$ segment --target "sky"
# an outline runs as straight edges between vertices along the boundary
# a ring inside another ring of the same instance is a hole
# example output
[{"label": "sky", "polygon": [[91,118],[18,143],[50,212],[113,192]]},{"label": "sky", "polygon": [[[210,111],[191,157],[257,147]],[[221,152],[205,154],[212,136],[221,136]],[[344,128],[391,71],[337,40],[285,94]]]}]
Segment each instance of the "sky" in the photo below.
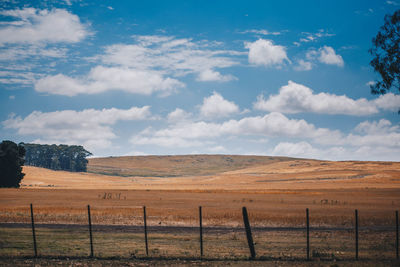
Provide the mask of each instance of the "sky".
[{"label": "sky", "polygon": [[29,143],[82,145],[96,156],[203,154],[231,154],[285,156],[331,160],[400,160],[400,117],[397,113],[400,107],[400,95],[391,93],[382,96],[372,95],[369,86],[380,77],[369,64],[372,58],[368,51],[372,46],[372,40],[384,22],[384,16],[400,8],[400,1],[149,1],[33,1],[3,0],[0,5],[0,140]]}]

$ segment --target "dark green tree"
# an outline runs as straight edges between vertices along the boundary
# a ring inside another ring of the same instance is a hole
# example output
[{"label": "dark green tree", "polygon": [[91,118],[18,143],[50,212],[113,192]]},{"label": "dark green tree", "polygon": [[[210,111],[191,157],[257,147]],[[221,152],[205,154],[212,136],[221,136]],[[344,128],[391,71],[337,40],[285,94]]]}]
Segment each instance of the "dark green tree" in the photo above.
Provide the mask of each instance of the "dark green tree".
[{"label": "dark green tree", "polygon": [[0,145],[0,187],[13,187],[18,188],[20,187],[20,183],[23,178],[25,174],[22,171],[22,167],[24,164],[25,149],[22,145],[18,145],[11,141],[3,141]]},{"label": "dark green tree", "polygon": [[376,72],[381,76],[381,80],[376,81],[374,85],[371,85],[371,90],[372,94],[385,94],[391,90],[400,91],[400,10],[396,10],[392,15],[386,15],[384,19],[384,24],[380,29],[376,37],[372,39],[373,46],[369,51],[373,58],[370,63]]},{"label": "dark green tree", "polygon": [[56,170],[62,170],[78,172],[86,172],[88,160],[85,158],[91,155],[93,155],[81,146],[71,145],[73,146],[63,145],[54,145],[26,144],[21,144],[25,147],[26,151],[25,161],[26,165],[41,167]]}]

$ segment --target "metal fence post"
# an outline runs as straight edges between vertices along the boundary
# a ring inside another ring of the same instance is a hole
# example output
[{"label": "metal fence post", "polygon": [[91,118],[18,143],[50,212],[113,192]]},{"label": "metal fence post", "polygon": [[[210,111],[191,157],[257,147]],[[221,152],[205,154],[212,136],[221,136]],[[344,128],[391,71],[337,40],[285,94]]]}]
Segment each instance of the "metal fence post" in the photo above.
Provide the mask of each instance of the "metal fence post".
[{"label": "metal fence post", "polygon": [[396,258],[398,261],[399,257],[399,218],[397,209],[395,213],[396,225]]},{"label": "metal fence post", "polygon": [[90,257],[94,257],[93,246],[92,230],[91,217],[90,209],[90,205],[87,206],[88,210],[88,223],[89,227],[90,243]]},{"label": "metal fence post", "polygon": [[309,210],[310,209],[306,208],[306,226],[307,242],[307,260],[310,260],[310,248],[309,231]]},{"label": "metal fence post", "polygon": [[33,211],[33,206],[31,202],[30,207],[31,217],[32,233],[33,238],[34,252],[36,258],[38,256],[37,251],[36,235],[35,230],[34,218]]},{"label": "metal fence post", "polygon": [[358,211],[359,210],[355,209],[355,259],[358,260],[358,256],[359,244],[358,240],[359,238],[359,231],[358,227],[359,229],[358,222]]},{"label": "metal fence post", "polygon": [[249,247],[250,251],[251,257],[253,260],[256,256],[256,254],[253,241],[250,224],[249,221],[246,207],[243,207],[242,210],[243,217],[245,229],[246,229],[246,234]]},{"label": "metal fence post", "polygon": [[200,237],[200,256],[203,257],[203,237],[202,220],[202,208],[203,207],[199,206],[199,221]]},{"label": "metal fence post", "polygon": [[143,206],[143,211],[144,225],[144,229],[145,241],[146,255],[147,257],[149,253],[148,252],[148,246],[147,231],[146,213],[146,208],[147,207]]}]

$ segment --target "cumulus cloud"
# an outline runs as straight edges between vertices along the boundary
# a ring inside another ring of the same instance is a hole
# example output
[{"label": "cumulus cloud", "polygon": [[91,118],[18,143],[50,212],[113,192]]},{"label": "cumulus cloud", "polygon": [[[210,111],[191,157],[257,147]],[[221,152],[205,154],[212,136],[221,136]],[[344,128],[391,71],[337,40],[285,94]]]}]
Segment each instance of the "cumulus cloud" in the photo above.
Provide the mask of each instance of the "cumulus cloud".
[{"label": "cumulus cloud", "polygon": [[158,72],[152,71],[147,71],[124,68],[98,66],[93,68],[92,68],[88,75],[82,78],[73,78],[60,74],[52,76],[47,76],[37,81],[35,85],[35,90],[39,92],[46,93],[70,96],[74,96],[80,94],[95,94],[111,90],[119,90],[131,93],[138,94],[149,95],[157,91],[161,96],[165,96],[184,86],[184,84],[177,80],[172,78],[166,78]]},{"label": "cumulus cloud", "polygon": [[200,115],[207,118],[211,118],[226,117],[232,114],[238,113],[239,111],[239,107],[233,102],[229,101],[225,99],[219,94],[217,92],[213,92],[213,95],[210,96],[203,99],[203,103],[200,107]]},{"label": "cumulus cloud", "polygon": [[387,93],[387,94],[379,96],[380,97],[373,101],[373,102],[377,107],[384,110],[395,111],[395,112],[399,110],[400,108],[400,95],[391,93]]},{"label": "cumulus cloud", "polygon": [[149,129],[131,138],[131,143],[136,144],[150,144],[160,146],[171,146],[179,140],[184,141],[181,145],[186,147],[203,145],[207,142],[215,142],[218,138],[232,136],[236,137],[245,136],[272,137],[303,138],[310,138],[322,142],[327,142],[327,139],[332,140],[340,139],[341,135],[339,131],[334,131],[324,128],[317,128],[312,124],[310,124],[303,120],[290,119],[280,113],[273,112],[264,116],[248,117],[238,120],[231,120],[220,123],[215,123],[202,121],[194,122],[189,121],[185,123],[171,125],[168,128],[156,130]]},{"label": "cumulus cloud", "polygon": [[400,127],[397,125],[393,126],[391,122],[385,119],[382,119],[378,121],[366,121],[359,124],[355,127],[354,132],[349,134],[343,141],[347,144],[352,146],[365,147],[382,147],[395,148],[400,149]]},{"label": "cumulus cloud", "polygon": [[338,55],[332,47],[328,46],[324,46],[317,50],[311,50],[307,52],[306,57],[309,60],[317,60],[322,63],[330,65],[335,65],[341,67],[345,66],[344,65],[344,61],[342,57],[343,56]]},{"label": "cumulus cloud", "polygon": [[98,110],[92,109],[86,109],[81,111],[69,110],[46,112],[34,111],[24,118],[18,116],[12,115],[6,120],[2,122],[3,127],[7,129],[15,129],[19,135],[26,136],[37,137],[36,141],[44,143],[49,143],[82,144],[90,150],[94,152],[99,149],[105,148],[111,145],[111,140],[117,137],[111,126],[120,121],[146,120],[151,118],[150,106],[143,107],[133,107],[127,110],[114,108]]},{"label": "cumulus cloud", "polygon": [[257,100],[253,105],[255,109],[266,111],[276,111],[284,113],[295,113],[308,112],[326,114],[339,114],[361,116],[375,114],[379,112],[379,110],[389,110],[394,111],[400,107],[400,95],[388,94],[381,96],[377,99],[370,101],[364,98],[355,100],[343,95],[342,96],[326,93],[321,93],[315,94],[312,89],[300,84],[290,81],[289,81],[287,85],[281,87],[278,95],[270,95],[268,99],[264,99],[263,95],[258,96]]},{"label": "cumulus cloud", "polygon": [[340,67],[342,67],[344,66],[344,62],[342,57],[340,55],[336,54],[335,50],[331,47],[327,46],[323,46],[325,47],[320,48],[319,53],[320,51],[320,55],[318,59],[318,60],[323,63],[332,65],[336,65]]},{"label": "cumulus cloud", "polygon": [[170,123],[179,123],[187,121],[191,116],[192,114],[185,111],[179,108],[176,108],[176,109],[168,114],[167,118]]},{"label": "cumulus cloud", "polygon": [[330,140],[330,142],[312,144],[312,142],[302,141],[296,143],[290,142],[279,142],[270,153],[274,155],[299,157],[337,160],[399,160],[398,152],[400,148],[400,126],[394,125],[389,121],[385,119],[377,121],[366,121],[362,122],[355,127],[352,132],[346,135],[342,135],[340,139]]},{"label": "cumulus cloud", "polygon": [[7,24],[3,24],[0,28],[0,43],[41,43],[39,42],[54,43],[64,42],[67,43],[75,43],[80,41],[90,34],[87,26],[81,23],[79,17],[63,9],[43,10],[32,8],[23,8],[25,9],[5,10],[1,11],[0,14],[4,16],[8,16],[17,19]]},{"label": "cumulus cloud", "polygon": [[273,66],[281,66],[286,62],[290,62],[287,56],[286,51],[286,47],[278,45],[274,45],[271,40],[260,39],[252,43],[245,43],[245,48],[249,49],[248,58],[249,63],[256,65]]}]

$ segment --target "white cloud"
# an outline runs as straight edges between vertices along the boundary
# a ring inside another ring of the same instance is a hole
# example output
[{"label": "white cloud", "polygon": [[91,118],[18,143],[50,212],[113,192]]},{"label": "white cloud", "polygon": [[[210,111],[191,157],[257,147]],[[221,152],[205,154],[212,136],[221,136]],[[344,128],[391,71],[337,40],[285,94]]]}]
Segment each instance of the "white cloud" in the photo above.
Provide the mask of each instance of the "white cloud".
[{"label": "white cloud", "polygon": [[168,78],[164,78],[162,74],[154,71],[147,71],[124,68],[97,66],[91,70],[87,77],[79,78],[73,78],[60,74],[52,76],[47,76],[37,81],[35,85],[35,90],[39,92],[46,93],[70,96],[74,96],[80,94],[96,94],[111,90],[119,90],[135,94],[149,95],[156,92],[163,96],[168,95],[185,85],[176,79]]},{"label": "white cloud", "polygon": [[312,158],[319,154],[318,150],[313,148],[312,145],[307,142],[302,141],[302,142],[295,143],[287,142],[281,142],[277,145],[275,147],[272,152],[272,155],[282,156],[297,157]]},{"label": "white cloud", "polygon": [[214,146],[207,148],[209,149],[206,149],[212,153],[223,153],[227,151],[226,148],[220,145],[216,146]]},{"label": "white cloud", "polygon": [[363,98],[354,100],[344,95],[340,96],[327,93],[322,93],[314,94],[313,90],[303,85],[290,81],[289,80],[288,85],[280,87],[278,95],[270,95],[266,101],[262,95],[258,96],[257,100],[254,104],[255,109],[266,111],[276,111],[284,113],[294,113],[309,112],[325,114],[339,114],[360,116],[374,114],[379,112],[378,108],[385,109],[390,109],[397,105],[400,105],[400,96],[395,98],[391,96],[386,97],[382,96],[378,100],[369,101]]},{"label": "white cloud", "polygon": [[42,57],[57,58],[62,58],[66,57],[67,49],[63,48],[52,47],[48,47],[41,45],[17,45],[19,46],[7,47],[0,47],[0,61],[7,61],[7,62],[27,59],[36,56]]},{"label": "white cloud", "polygon": [[296,46],[300,46],[300,42],[306,43],[310,42],[314,42],[324,37],[330,37],[335,35],[336,34],[329,33],[326,31],[322,29],[319,30],[319,31],[315,33],[304,32],[301,34],[305,37],[300,38],[299,42],[295,42],[299,45]]},{"label": "white cloud", "polygon": [[312,69],[312,63],[308,61],[305,61],[301,59],[297,61],[298,65],[293,68],[297,71],[308,71]]},{"label": "white cloud", "polygon": [[283,65],[285,61],[291,63],[287,56],[286,51],[286,47],[278,45],[274,45],[271,40],[260,39],[252,43],[245,43],[245,47],[249,49],[248,58],[249,63],[256,65],[272,66],[274,65],[279,67],[279,66]]},{"label": "white cloud", "polygon": [[192,114],[185,111],[179,108],[176,108],[176,109],[168,114],[167,118],[170,123],[179,123],[187,121],[191,116]]},{"label": "white cloud", "polygon": [[374,81],[368,81],[365,85],[369,87],[374,85],[377,83]]},{"label": "white cloud", "polygon": [[[364,121],[357,125],[352,132],[346,135],[341,134],[340,138],[325,139],[324,142],[315,142],[319,145],[313,145],[309,142],[303,141],[297,143],[285,142],[281,142],[270,152],[275,155],[301,157],[337,160],[387,160],[391,161],[400,159],[398,153],[400,149],[400,126],[394,125],[389,121],[385,119],[377,121]],[[316,140],[310,139],[311,142]]]},{"label": "white cloud", "polygon": [[232,57],[241,55],[240,51],[216,50],[215,46],[221,45],[204,40],[197,42],[185,38],[179,39],[168,36],[151,35],[153,36],[134,36],[135,44],[128,45],[118,44],[107,46],[103,55],[94,56],[89,60],[98,61],[102,64],[92,68],[88,74],[80,77],[72,77],[61,74],[46,76],[36,81],[35,91],[53,94],[72,96],[80,94],[96,94],[111,90],[120,90],[131,93],[149,95],[157,92],[161,96],[167,96],[186,85],[176,78],[195,73],[198,81],[213,81],[224,82],[238,79],[230,74],[223,75],[215,69],[231,67],[239,63]]},{"label": "white cloud", "polygon": [[249,30],[246,30],[238,33],[244,34],[251,33],[258,35],[279,35],[282,33],[280,32],[271,32],[265,29],[253,29]]},{"label": "white cloud", "polygon": [[5,10],[0,12],[1,15],[12,17],[17,19],[18,24],[16,25],[14,20],[8,25],[3,25],[0,29],[0,43],[38,43],[42,42],[49,43],[57,43],[61,42],[70,43],[75,43],[80,41],[90,34],[87,28],[87,26],[81,23],[79,17],[63,9],[42,10],[31,8],[23,8],[25,9]]},{"label": "white cloud", "polygon": [[115,108],[98,110],[92,109],[86,109],[81,111],[67,110],[51,112],[46,112],[34,111],[24,118],[18,116],[12,115],[6,120],[2,122],[4,128],[9,129],[16,129],[18,134],[24,136],[37,137],[36,141],[44,143],[52,143],[81,144],[88,148],[91,152],[107,147],[111,145],[111,140],[117,137],[111,127],[113,125],[119,121],[124,120],[129,121],[151,119],[151,114],[149,105],[140,108],[134,107],[125,110]]},{"label": "white cloud", "polygon": [[320,56],[319,54],[318,60],[322,63],[328,64],[331,65],[336,65],[340,67],[344,67],[344,63],[343,59],[340,55],[336,54],[335,50],[331,47],[327,46],[325,46],[319,49]]},{"label": "white cloud", "polygon": [[228,68],[233,66],[239,64],[235,56],[241,56],[243,53],[235,51],[215,49],[222,44],[205,40],[195,42],[191,39],[183,38],[179,39],[169,36],[149,35],[151,36],[134,36],[135,44],[117,44],[105,47],[105,54],[99,57],[104,64],[118,65],[131,68],[145,70],[151,69],[154,70],[159,70],[165,73],[176,77],[183,76],[190,74],[196,74],[198,81],[219,81],[224,82],[237,79],[231,75],[222,75],[216,69]]},{"label": "white cloud", "polygon": [[330,65],[335,65],[341,67],[345,66],[344,65],[344,61],[342,57],[340,55],[336,54],[335,50],[331,47],[327,46],[324,46],[317,50],[312,49],[307,52],[306,55],[306,59],[309,61],[317,61],[317,60],[322,63]]},{"label": "white cloud", "polygon": [[380,119],[382,120],[372,122],[366,121],[359,124],[354,128],[354,133],[349,134],[343,141],[345,143],[349,145],[354,146],[382,147],[395,148],[400,149],[400,128],[398,125],[393,127],[391,122],[385,119]]},{"label": "white cloud", "polygon": [[199,146],[203,145],[207,142],[214,142],[221,137],[230,137],[251,136],[266,137],[309,138],[318,141],[322,143],[334,140],[340,139],[341,135],[339,131],[333,131],[323,128],[317,128],[303,120],[290,119],[279,113],[273,112],[262,117],[258,116],[254,117],[247,117],[240,120],[231,120],[220,123],[211,123],[202,121],[196,122],[192,122],[188,121],[184,123],[170,125],[168,128],[156,130],[148,129],[137,135],[131,137],[131,143],[139,145],[150,144],[160,146],[173,146],[182,142],[181,147]]},{"label": "white cloud", "polygon": [[390,5],[398,6],[399,4],[395,1],[386,1],[387,4]]},{"label": "white cloud", "polygon": [[208,69],[203,71],[198,75],[197,81],[212,81],[225,82],[233,80],[237,80],[237,78],[231,75],[223,75],[220,73],[219,72]]},{"label": "white cloud", "polygon": [[391,93],[387,93],[387,94],[379,96],[380,97],[376,99],[372,102],[379,108],[385,110],[393,111],[397,112],[400,108],[400,95]]},{"label": "white cloud", "polygon": [[200,115],[207,118],[211,118],[226,117],[232,114],[238,113],[239,111],[239,107],[233,102],[229,101],[225,99],[219,94],[217,92],[213,92],[213,95],[210,96],[203,99],[203,103],[200,108]]}]

